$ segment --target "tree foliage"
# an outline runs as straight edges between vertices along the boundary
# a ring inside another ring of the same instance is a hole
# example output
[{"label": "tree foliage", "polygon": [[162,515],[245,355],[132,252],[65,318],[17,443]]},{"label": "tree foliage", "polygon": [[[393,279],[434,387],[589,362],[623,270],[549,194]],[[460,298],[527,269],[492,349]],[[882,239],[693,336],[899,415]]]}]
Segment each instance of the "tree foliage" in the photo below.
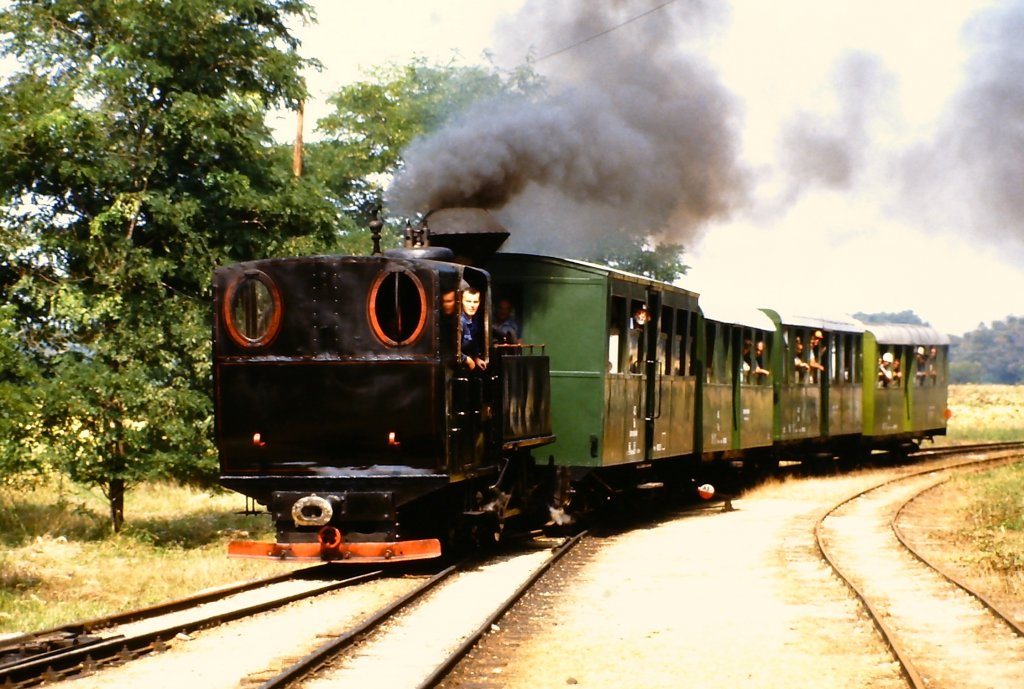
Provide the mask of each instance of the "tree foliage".
[{"label": "tree foliage", "polygon": [[328,99],[335,110],[316,124],[323,139],[307,148],[307,167],[328,187],[339,203],[364,225],[381,202],[383,191],[391,176],[402,163],[401,152],[416,138],[432,132],[479,100],[504,95],[528,97],[543,90],[543,80],[527,66],[506,74],[493,67],[450,63],[443,65],[429,64],[424,58],[417,58],[406,65],[389,64],[372,69],[366,79],[342,87]]},{"label": "tree foliage", "polygon": [[950,381],[954,383],[982,383],[1015,385],[1024,383],[1024,318],[1010,316],[1004,321],[993,322],[990,328],[983,323],[975,330],[952,339],[950,361]]},{"label": "tree foliage", "polygon": [[928,324],[919,317],[916,313],[911,310],[905,310],[900,312],[882,312],[868,313],[860,312],[853,314],[853,317],[864,323],[868,323],[883,324],[888,323],[901,324],[920,325],[924,326]]},{"label": "tree foliage", "polygon": [[[372,212],[379,207],[384,189],[391,176],[402,164],[402,153],[416,138],[429,135],[479,101],[499,97],[534,98],[544,94],[545,81],[527,64],[511,72],[503,72],[492,66],[466,66],[453,63],[434,65],[418,57],[406,65],[386,65],[370,70],[367,79],[342,87],[328,100],[335,110],[317,123],[317,128],[323,139],[307,148],[307,168],[322,181],[342,207],[351,212],[361,226],[365,226]],[[661,280],[672,281],[684,274],[688,267],[682,262],[683,246],[678,244],[651,245],[646,237],[623,237],[614,246],[592,247],[583,258]],[[392,238],[397,235],[392,226]]]},{"label": "tree foliage", "polygon": [[0,402],[5,413],[0,414],[0,467],[5,467],[14,475],[24,475],[38,471],[40,467],[35,459],[35,449],[33,440],[38,431],[37,424],[39,417],[37,410],[39,399],[37,392],[43,381],[43,368],[40,361],[22,344],[24,339],[18,324],[17,310],[14,304],[2,304],[0,308]]},{"label": "tree foliage", "polygon": [[[9,307],[0,320],[0,336],[21,337],[19,346],[0,342],[0,357],[14,357],[23,365],[15,375],[36,380],[35,401],[21,408],[18,428],[35,433],[40,457],[107,492],[115,529],[123,517],[123,492],[131,482],[158,474],[199,481],[214,474],[215,456],[210,439],[209,274],[217,263],[284,253],[293,245],[328,243],[337,211],[324,201],[323,190],[292,178],[286,152],[273,149],[264,119],[270,107],[294,107],[306,94],[296,42],[285,27],[286,18],[309,12],[302,0],[28,0],[11,2],[0,14],[0,53],[17,57],[19,68],[0,91],[0,267],[0,288]],[[11,436],[8,449],[24,443],[27,433]]]}]

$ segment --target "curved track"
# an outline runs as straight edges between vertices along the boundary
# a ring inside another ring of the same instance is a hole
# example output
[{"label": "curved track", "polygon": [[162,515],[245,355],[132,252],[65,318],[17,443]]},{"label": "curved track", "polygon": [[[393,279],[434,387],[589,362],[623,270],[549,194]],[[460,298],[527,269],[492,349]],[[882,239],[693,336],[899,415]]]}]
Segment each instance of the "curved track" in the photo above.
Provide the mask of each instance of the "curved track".
[{"label": "curved track", "polygon": [[[837,574],[858,597],[899,664],[905,679],[913,689],[1024,686],[1024,637],[1019,626],[986,599],[948,575],[909,548],[898,527],[899,515],[909,502],[947,479],[952,472],[985,469],[999,463],[1022,461],[1018,451],[986,449],[985,456],[938,466],[933,464],[852,495],[823,514],[815,525],[815,538],[819,552]],[[964,448],[950,448],[950,452],[964,453]]]},{"label": "curved track", "polygon": [[892,520],[891,527],[895,536],[900,542],[915,558],[952,584],[969,594],[990,610],[992,614],[1000,619],[1019,637],[1024,638],[1024,626],[1014,618],[1013,614],[968,583],[946,567],[931,559],[909,541],[900,525],[901,520],[908,506],[945,482],[945,479],[930,486],[912,497],[901,506]]}]

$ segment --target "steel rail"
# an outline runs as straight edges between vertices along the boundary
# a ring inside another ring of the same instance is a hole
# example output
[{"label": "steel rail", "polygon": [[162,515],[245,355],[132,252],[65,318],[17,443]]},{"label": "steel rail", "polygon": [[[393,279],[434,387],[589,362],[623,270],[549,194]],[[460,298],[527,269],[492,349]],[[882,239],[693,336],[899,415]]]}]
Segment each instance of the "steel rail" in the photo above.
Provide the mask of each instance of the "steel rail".
[{"label": "steel rail", "polygon": [[1005,450],[1017,450],[1024,449],[1024,441],[1003,441],[992,443],[982,443],[959,445],[947,445],[925,449],[920,449],[908,456],[912,459],[928,457],[938,457],[973,452],[993,452]]},{"label": "steel rail", "polygon": [[553,549],[553,555],[521,585],[456,649],[419,685],[418,689],[431,689],[440,683],[472,649],[485,634],[524,596],[551,567],[575,547],[588,533],[584,531],[566,539]]},{"label": "steel rail", "polygon": [[[908,657],[897,640],[895,635],[883,621],[883,617],[873,606],[865,593],[842,571],[824,546],[822,531],[825,520],[842,507],[871,492],[902,481],[937,471],[949,471],[968,467],[995,463],[1006,459],[998,456],[993,458],[968,460],[939,467],[929,466],[889,479],[851,495],[829,508],[817,519],[814,529],[815,544],[822,559],[826,562],[836,575],[859,600],[888,649],[900,666],[901,673],[913,689],[927,689],[927,684]],[[960,451],[994,450],[998,451],[1005,448],[988,445]],[[1006,444],[1019,447],[1020,443]]]},{"label": "steel rail", "polygon": [[396,601],[387,606],[354,628],[345,632],[319,647],[277,675],[261,684],[258,689],[279,689],[299,680],[314,671],[349,646],[393,617],[401,610],[419,598],[460,569],[465,561],[444,569]]},{"label": "steel rail", "polygon": [[[979,591],[946,568],[939,565],[926,556],[909,542],[899,524],[900,519],[908,506],[927,493],[948,482],[949,476],[929,486],[909,498],[899,507],[890,524],[892,531],[899,542],[913,557],[950,583],[974,598],[1011,629],[1017,636],[1024,638],[1024,627],[1015,620],[1012,615]],[[1016,462],[1024,461],[1023,457]]]},{"label": "steel rail", "polygon": [[319,565],[273,576],[237,584],[220,587],[186,597],[132,610],[10,637],[0,641],[0,655],[15,653],[21,648],[34,644],[57,643],[67,645],[76,638],[107,628],[161,616],[277,583],[304,578],[313,578],[331,571],[328,565]]},{"label": "steel rail", "polygon": [[[27,687],[43,682],[73,676],[81,671],[93,671],[98,663],[130,659],[154,650],[162,650],[166,645],[166,641],[180,634],[185,634],[239,619],[362,582],[381,575],[382,570],[376,570],[271,600],[130,636],[120,635],[12,662],[0,669],[0,686]],[[204,600],[197,605],[210,601]]]}]

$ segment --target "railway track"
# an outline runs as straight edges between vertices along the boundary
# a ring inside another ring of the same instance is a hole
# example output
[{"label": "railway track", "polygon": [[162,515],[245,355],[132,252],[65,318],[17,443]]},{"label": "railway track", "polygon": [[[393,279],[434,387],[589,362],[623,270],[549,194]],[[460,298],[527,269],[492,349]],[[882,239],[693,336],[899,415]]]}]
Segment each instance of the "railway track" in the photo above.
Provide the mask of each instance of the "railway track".
[{"label": "railway track", "polygon": [[[821,556],[815,529],[821,515],[847,499],[885,481],[923,473],[925,477],[961,464],[963,448],[939,449],[925,466],[905,465],[880,456],[878,470],[823,476],[790,476],[751,494],[734,496],[734,509],[720,515],[721,504],[605,541],[594,540],[570,561],[578,570],[527,599],[537,604],[517,607],[501,625],[442,686],[505,689],[560,685],[670,687],[690,684],[708,689],[733,689],[738,686],[905,688],[909,683],[857,600]],[[974,672],[983,682],[950,684],[928,683],[927,687],[1022,686],[1020,682],[984,684],[985,672]],[[856,548],[853,558],[874,557],[875,546]],[[972,672],[977,661],[953,653]],[[1012,670],[1021,663],[988,659]],[[943,607],[943,598],[925,604]]]},{"label": "railway track", "polygon": [[[966,449],[977,457],[929,465],[881,483],[842,500],[821,516],[814,528],[818,550],[839,578],[854,592],[897,661],[908,685],[914,689],[1024,686],[1024,631],[1010,614],[914,548],[904,534],[899,522],[908,504],[947,480],[954,472],[983,470],[1002,463],[1021,462],[1021,446],[1015,443],[996,448],[989,446]],[[965,448],[948,448],[935,455],[963,455]]]},{"label": "railway track", "polygon": [[277,675],[258,685],[262,689],[281,689],[285,687],[357,686],[362,687],[435,687],[459,661],[536,582],[547,571],[584,537],[581,533],[548,550],[516,555],[481,564],[452,566],[439,573],[355,628],[330,640]]},{"label": "railway track", "polygon": [[85,673],[92,673],[104,665],[123,662],[156,651],[164,650],[168,642],[177,637],[222,624],[365,581],[380,575],[380,570],[363,571],[341,580],[337,579],[337,570],[321,565],[277,576],[227,587],[150,607],[6,639],[0,646],[0,687],[29,687],[45,682],[50,683]]},{"label": "railway track", "polygon": [[1024,451],[1024,442],[1018,441],[1007,442],[955,445],[947,445],[918,450],[912,455],[912,459],[916,461],[924,459],[935,459],[949,456],[954,457],[961,455],[973,453],[994,453]]},{"label": "railway track", "polygon": [[[277,577],[140,611],[25,636],[6,645],[9,661],[0,668],[0,687],[60,686],[69,679],[78,687],[137,686],[236,686],[273,688],[316,686],[324,677],[355,676],[356,686],[433,686],[531,585],[577,542],[578,538],[533,543],[518,551],[485,560],[471,559],[432,575],[421,575],[422,567],[396,570],[386,577],[377,569],[339,580],[337,567],[315,567],[297,576]],[[45,648],[44,638],[64,638],[61,648]]]}]

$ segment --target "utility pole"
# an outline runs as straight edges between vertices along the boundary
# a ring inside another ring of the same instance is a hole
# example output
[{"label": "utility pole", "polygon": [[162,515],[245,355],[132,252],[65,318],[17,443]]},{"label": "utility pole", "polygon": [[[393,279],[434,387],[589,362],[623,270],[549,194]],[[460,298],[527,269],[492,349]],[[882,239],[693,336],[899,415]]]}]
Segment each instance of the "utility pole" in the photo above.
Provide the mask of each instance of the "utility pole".
[{"label": "utility pole", "polygon": [[297,115],[297,128],[296,137],[293,149],[293,177],[300,177],[302,173],[303,137],[304,101],[300,101],[298,106]]}]

